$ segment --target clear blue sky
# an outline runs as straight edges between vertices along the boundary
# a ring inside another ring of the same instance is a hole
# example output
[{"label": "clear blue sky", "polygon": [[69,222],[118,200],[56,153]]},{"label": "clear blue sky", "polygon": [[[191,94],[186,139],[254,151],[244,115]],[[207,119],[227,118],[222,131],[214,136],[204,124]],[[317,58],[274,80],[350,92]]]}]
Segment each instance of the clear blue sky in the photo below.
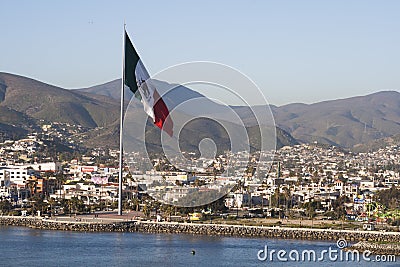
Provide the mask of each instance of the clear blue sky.
[{"label": "clear blue sky", "polygon": [[207,1],[93,1],[88,0],[70,1],[40,1],[0,0],[0,70],[34,78],[48,83],[66,88],[83,88],[112,80],[121,77],[121,58],[123,22],[127,22],[127,29],[151,74],[175,64],[195,60],[206,60],[220,62],[239,69],[255,81],[263,91],[271,104],[280,105],[295,102],[313,103],[318,101],[366,94],[382,90],[400,90],[400,1],[335,0],[329,1]]}]

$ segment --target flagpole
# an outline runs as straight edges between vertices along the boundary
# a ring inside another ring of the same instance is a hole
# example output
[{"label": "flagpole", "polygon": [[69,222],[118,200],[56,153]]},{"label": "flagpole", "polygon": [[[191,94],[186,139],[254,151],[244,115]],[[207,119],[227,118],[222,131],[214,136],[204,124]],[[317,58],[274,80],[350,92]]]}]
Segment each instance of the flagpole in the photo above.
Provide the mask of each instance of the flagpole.
[{"label": "flagpole", "polygon": [[124,107],[124,96],[125,64],[125,41],[126,43],[125,36],[126,36],[125,31],[125,27],[126,25],[124,21],[123,43],[122,54],[122,74],[121,85],[121,89],[120,116],[120,138],[119,143],[120,141],[119,152],[119,176],[118,197],[118,215],[122,215],[122,194],[123,162],[123,129]]}]

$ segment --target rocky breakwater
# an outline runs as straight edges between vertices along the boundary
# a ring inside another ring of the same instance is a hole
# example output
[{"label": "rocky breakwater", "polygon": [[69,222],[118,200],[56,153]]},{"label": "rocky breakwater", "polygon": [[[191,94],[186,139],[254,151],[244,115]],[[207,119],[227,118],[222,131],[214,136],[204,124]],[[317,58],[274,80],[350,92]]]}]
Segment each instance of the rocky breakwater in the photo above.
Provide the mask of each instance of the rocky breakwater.
[{"label": "rocky breakwater", "polygon": [[219,235],[228,236],[251,237],[281,238],[286,239],[322,240],[332,240],[336,241],[340,239],[344,239],[347,241],[361,241],[400,242],[400,233],[369,231],[332,230],[328,229],[285,228],[277,227],[248,226],[236,225],[207,224],[173,223],[137,222],[137,231],[149,233],[178,233],[206,235]]},{"label": "rocky breakwater", "polygon": [[1,216],[0,219],[0,225],[11,226],[22,226],[29,227],[32,225],[36,224],[40,224],[42,220],[40,218],[28,217],[23,217],[5,216]]},{"label": "rocky breakwater", "polygon": [[0,225],[19,226],[23,226],[38,229],[73,231],[97,232],[131,232],[154,233],[182,234],[205,235],[230,236],[247,237],[279,238],[288,239],[321,240],[329,240],[336,241],[340,239],[344,239],[348,242],[355,241],[394,242],[400,243],[400,233],[396,232],[360,231],[340,230],[320,229],[298,228],[269,227],[236,225],[214,224],[184,223],[157,222],[143,221],[112,221],[104,222],[97,220],[76,221],[72,219],[64,219],[59,218],[51,220],[41,218],[25,217],[16,217],[9,216],[5,217],[0,217]]},{"label": "rocky breakwater", "polygon": [[364,241],[361,241],[349,247],[348,249],[351,250],[365,251],[367,250],[374,254],[389,255],[400,255],[400,243],[380,243]]},{"label": "rocky breakwater", "polygon": [[0,225],[15,226],[22,226],[37,229],[55,230],[72,231],[97,232],[135,232],[137,231],[135,222],[129,221],[106,223],[97,222],[79,221],[51,220],[41,218],[23,217],[0,217]]}]

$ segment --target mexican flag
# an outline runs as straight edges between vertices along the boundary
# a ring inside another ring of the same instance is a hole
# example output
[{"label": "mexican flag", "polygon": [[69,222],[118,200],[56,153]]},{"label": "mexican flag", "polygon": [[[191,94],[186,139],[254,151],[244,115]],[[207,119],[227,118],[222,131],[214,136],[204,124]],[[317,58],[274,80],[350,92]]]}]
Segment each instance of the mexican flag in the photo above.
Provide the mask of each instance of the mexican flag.
[{"label": "mexican flag", "polygon": [[[135,49],[132,44],[127,33],[125,31],[125,62],[124,75],[125,77],[124,84],[129,87],[136,97],[140,99],[144,106],[144,111],[152,118],[155,125],[166,132],[171,138],[173,134],[173,123],[169,115],[169,110],[157,91],[155,86]],[[139,94],[136,92],[139,91]]]}]

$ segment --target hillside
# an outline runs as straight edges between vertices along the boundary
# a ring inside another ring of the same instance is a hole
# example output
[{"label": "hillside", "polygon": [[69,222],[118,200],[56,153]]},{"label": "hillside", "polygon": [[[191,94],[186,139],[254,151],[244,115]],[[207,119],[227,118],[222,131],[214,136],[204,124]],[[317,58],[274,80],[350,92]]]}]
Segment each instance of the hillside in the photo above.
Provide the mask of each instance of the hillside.
[{"label": "hillside", "polygon": [[[312,142],[317,141],[321,143],[339,146],[346,148],[351,148],[356,145],[369,143],[374,140],[392,136],[400,132],[400,93],[396,91],[382,91],[370,95],[326,101],[310,104],[295,103],[282,106],[270,106],[277,126],[301,142]],[[171,91],[166,95],[166,101],[169,106],[175,107],[177,103],[190,99],[203,96],[185,87],[181,86]],[[252,110],[256,112],[266,108],[265,106],[254,106],[251,111],[250,107],[231,106],[238,114],[247,127],[253,127],[256,123]],[[207,106],[208,114],[212,115],[217,114],[221,117],[229,121],[229,117],[226,108],[211,101],[205,99],[201,104]],[[117,88],[112,88],[111,83],[108,83],[103,86],[95,87],[90,88],[90,92],[113,96],[118,99],[120,95],[113,95],[106,92],[105,88],[114,92]],[[192,106],[184,111],[189,114],[200,107]],[[160,83],[159,87],[161,91],[165,91],[165,84]],[[119,79],[114,83],[119,84]]]},{"label": "hillside", "polygon": [[[91,96],[53,86],[31,79],[11,74],[4,73],[0,73],[0,77],[1,97],[0,108],[7,108],[10,113],[25,119],[29,118],[51,122],[61,122],[79,125],[91,128],[108,125],[115,121],[118,117],[119,109],[118,111],[119,101],[107,101],[98,99],[97,95]],[[7,123],[15,123],[20,120],[15,119]],[[2,118],[1,122],[5,122]]]},{"label": "hillside", "polygon": [[353,151],[358,152],[369,152],[376,151],[382,148],[386,148],[387,146],[391,146],[395,145],[396,146],[400,145],[400,134],[397,134],[392,136],[373,140],[365,144],[359,144],[353,147]]},{"label": "hillside", "polygon": [[321,102],[309,105],[303,104],[291,104],[280,107],[273,108],[273,111],[277,125],[290,133],[297,139],[306,142],[319,141],[317,142],[328,143],[344,147],[350,148],[357,144],[364,144],[377,139],[394,135],[400,132],[400,93],[395,91],[383,91],[373,94],[343,99]]},{"label": "hillside", "polygon": [[[87,127],[89,131],[84,135],[85,145],[93,147],[106,145],[112,147],[118,147],[118,135],[120,79],[96,86],[77,90],[67,90],[24,77],[0,72],[0,136],[19,136],[36,127],[38,119],[49,122],[63,122]],[[349,148],[361,149],[365,145],[373,147],[378,147],[389,142],[390,137],[400,133],[400,93],[395,91],[384,91],[368,95],[328,101],[311,104],[294,103],[282,106],[270,106],[277,126],[277,146],[297,144],[296,138],[302,142],[317,142]],[[257,143],[257,135],[252,128],[256,123],[253,111],[257,113],[265,110],[265,106],[246,107],[234,106],[230,108],[218,104],[198,93],[184,86],[178,86],[170,90],[174,86],[164,82],[157,81],[157,87],[161,93],[168,92],[163,98],[170,109],[178,106],[179,113],[195,116],[207,106],[204,115],[216,116],[220,119],[233,124],[237,123],[230,114],[232,108],[239,116],[247,127],[253,141]],[[195,149],[199,136],[215,134],[215,140],[222,144],[227,144],[220,131],[208,126],[209,122],[196,122],[196,129],[204,129],[204,133],[197,135],[186,129],[182,145],[187,149]],[[156,140],[159,133],[155,130],[149,130],[150,136],[148,140]],[[141,102],[137,101],[132,104],[138,112],[142,110]],[[178,105],[194,99],[198,100],[186,106]],[[132,95],[127,89],[126,94],[128,101]]]},{"label": "hillside", "polygon": [[[42,123],[58,122],[85,127],[85,132],[77,134],[75,138],[80,139],[85,147],[104,147],[117,148],[119,141],[119,114],[120,108],[119,103],[120,79],[105,84],[84,89],[68,90],[40,82],[26,77],[5,73],[0,73],[0,137],[5,138],[20,137],[40,127]],[[212,126],[209,121],[195,121],[195,130],[191,130],[191,126],[182,131],[181,146],[183,150],[191,151],[197,148],[199,140],[205,136],[212,138],[224,149],[228,148],[229,140],[218,127]],[[181,103],[194,98],[200,98],[206,102],[196,105],[199,109],[204,103],[221,110],[217,104],[209,100],[200,94],[182,86],[178,86],[163,97],[169,108],[175,107]],[[159,129],[150,124],[146,130],[147,140],[150,146],[158,150],[160,133]],[[277,137],[278,145],[294,145],[298,142],[288,134],[279,129]],[[130,104],[134,114],[143,112],[142,104],[136,100]],[[170,88],[169,84],[159,82],[158,87],[161,91],[166,88]],[[185,112],[193,110],[196,106],[191,104],[190,109],[184,109],[179,112],[185,116]],[[132,94],[127,90],[126,95],[128,100]],[[251,140],[258,140],[255,135]],[[235,122],[230,122],[233,128]]]},{"label": "hillside", "polygon": [[[120,92],[121,84],[121,79],[117,79],[112,81],[102,84],[86,88],[73,90],[75,92],[88,93],[97,95],[101,95],[114,99],[119,100],[121,95],[121,90]],[[133,94],[129,90],[125,90],[125,99],[129,99],[131,98]]]}]

